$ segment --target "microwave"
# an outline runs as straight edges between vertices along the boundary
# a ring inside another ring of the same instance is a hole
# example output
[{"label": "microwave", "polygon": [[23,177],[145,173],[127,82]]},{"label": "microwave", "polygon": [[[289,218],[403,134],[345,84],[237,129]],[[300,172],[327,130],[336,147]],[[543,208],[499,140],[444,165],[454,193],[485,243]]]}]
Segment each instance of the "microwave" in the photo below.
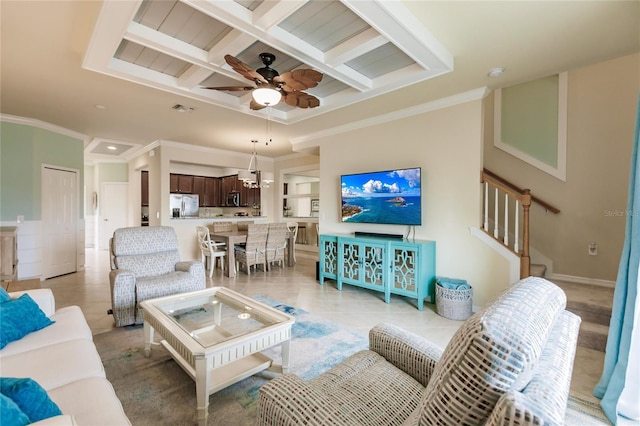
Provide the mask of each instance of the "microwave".
[{"label": "microwave", "polygon": [[240,194],[237,192],[230,192],[227,197],[227,201],[226,205],[229,206],[239,207],[240,205]]}]

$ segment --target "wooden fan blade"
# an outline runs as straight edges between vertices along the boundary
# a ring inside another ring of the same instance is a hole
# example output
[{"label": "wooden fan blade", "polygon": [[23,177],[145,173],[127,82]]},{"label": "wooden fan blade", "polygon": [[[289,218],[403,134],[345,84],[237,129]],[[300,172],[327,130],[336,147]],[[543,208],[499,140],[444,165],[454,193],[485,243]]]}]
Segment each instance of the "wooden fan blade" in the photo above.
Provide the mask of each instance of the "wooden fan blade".
[{"label": "wooden fan blade", "polygon": [[312,108],[319,107],[320,103],[319,99],[314,96],[304,92],[294,91],[296,92],[289,92],[283,94],[283,99],[288,105],[297,107],[302,108]]},{"label": "wooden fan blade", "polygon": [[284,83],[283,89],[289,92],[305,90],[317,86],[323,77],[323,74],[317,71],[310,69],[297,69],[283,74],[274,78],[274,82],[279,83]]},{"label": "wooden fan blade", "polygon": [[254,87],[244,86],[229,86],[227,87],[202,87],[205,89],[215,90],[226,91],[249,91],[254,89]]},{"label": "wooden fan blade", "polygon": [[250,102],[250,109],[255,110],[259,110],[267,107],[265,106],[267,105],[262,105],[258,103],[254,100],[252,99]]},{"label": "wooden fan blade", "polygon": [[246,64],[238,59],[232,56],[227,54],[224,58],[228,65],[232,67],[232,69],[247,79],[251,81],[263,83],[268,84],[267,80],[254,70]]}]

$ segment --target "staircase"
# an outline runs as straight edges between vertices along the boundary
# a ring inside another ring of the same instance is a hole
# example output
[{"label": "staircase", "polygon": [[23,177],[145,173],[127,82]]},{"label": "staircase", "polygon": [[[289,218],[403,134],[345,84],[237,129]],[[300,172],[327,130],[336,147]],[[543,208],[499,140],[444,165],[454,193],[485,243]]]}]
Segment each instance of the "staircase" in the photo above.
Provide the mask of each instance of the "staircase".
[{"label": "staircase", "polygon": [[609,287],[553,280],[554,282],[564,290],[567,296],[567,310],[581,317],[582,321],[578,341],[578,346],[604,352],[606,347],[607,338],[612,309],[614,289]]}]

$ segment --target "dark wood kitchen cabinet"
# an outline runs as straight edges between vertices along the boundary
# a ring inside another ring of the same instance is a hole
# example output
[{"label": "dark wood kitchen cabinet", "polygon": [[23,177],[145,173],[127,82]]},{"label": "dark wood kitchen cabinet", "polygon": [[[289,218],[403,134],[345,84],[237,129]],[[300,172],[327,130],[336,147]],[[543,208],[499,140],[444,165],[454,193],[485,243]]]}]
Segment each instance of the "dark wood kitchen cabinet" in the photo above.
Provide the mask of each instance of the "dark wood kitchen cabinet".
[{"label": "dark wood kitchen cabinet", "polygon": [[194,181],[194,176],[190,175],[174,174],[170,174],[170,193],[185,193],[190,194],[194,193],[193,185]]},{"label": "dark wood kitchen cabinet", "polygon": [[141,171],[141,206],[149,206],[149,172],[147,171]]},{"label": "dark wood kitchen cabinet", "polygon": [[261,198],[260,188],[249,188],[242,186],[240,190],[240,205],[244,207],[252,207],[255,205],[260,206],[260,196]]},{"label": "dark wood kitchen cabinet", "polygon": [[206,207],[205,200],[205,176],[193,176],[193,193],[199,196],[199,207]]},{"label": "dark wood kitchen cabinet", "polygon": [[220,206],[228,206],[227,202],[228,202],[227,196],[233,192],[238,192],[240,187],[237,175],[233,175],[229,176],[225,176],[221,178],[220,198]]},{"label": "dark wood kitchen cabinet", "polygon": [[216,207],[220,206],[220,179],[213,177],[206,177],[204,183],[205,187],[204,196],[204,207]]}]

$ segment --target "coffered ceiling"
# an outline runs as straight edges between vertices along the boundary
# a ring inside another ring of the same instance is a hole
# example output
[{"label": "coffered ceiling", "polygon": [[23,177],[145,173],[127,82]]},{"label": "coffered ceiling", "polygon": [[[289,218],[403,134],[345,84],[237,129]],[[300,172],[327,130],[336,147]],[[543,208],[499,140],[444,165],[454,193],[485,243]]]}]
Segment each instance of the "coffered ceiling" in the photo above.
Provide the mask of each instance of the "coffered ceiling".
[{"label": "coffered ceiling", "polygon": [[[315,135],[361,123],[375,123],[380,118],[479,89],[505,87],[640,51],[640,1],[508,1],[287,0],[279,1],[225,0],[85,0],[1,1],[0,6],[0,113],[3,119],[43,123],[73,132],[86,141],[85,158],[128,158],[139,149],[160,140],[251,154],[251,140],[272,138],[272,143],[258,145],[259,156],[279,157],[293,153],[295,141],[312,140]],[[311,68],[324,74],[321,83],[307,91],[320,99],[318,108],[302,109],[280,104],[268,110],[250,111],[248,93],[205,90],[201,86],[252,86],[224,62],[224,54],[231,54],[255,69],[261,66],[258,54],[270,51],[277,57],[272,66],[281,73],[298,68]],[[487,76],[492,67],[505,67],[505,73],[497,79]]]},{"label": "coffered ceiling", "polygon": [[[302,120],[452,71],[453,57],[404,6],[396,2],[345,0],[198,1],[194,0],[167,1],[146,0],[139,2],[104,2],[83,63],[84,68],[252,115],[269,115],[275,121],[290,123]],[[206,90],[207,86],[246,86],[251,84],[225,62],[224,56],[229,53],[255,69],[264,66],[258,56],[263,52],[273,53],[277,58],[272,66],[281,73],[302,68],[312,68],[325,74],[319,85],[306,91],[319,99],[321,108],[300,109],[281,102],[272,108],[255,111],[249,109],[250,92]]]}]

